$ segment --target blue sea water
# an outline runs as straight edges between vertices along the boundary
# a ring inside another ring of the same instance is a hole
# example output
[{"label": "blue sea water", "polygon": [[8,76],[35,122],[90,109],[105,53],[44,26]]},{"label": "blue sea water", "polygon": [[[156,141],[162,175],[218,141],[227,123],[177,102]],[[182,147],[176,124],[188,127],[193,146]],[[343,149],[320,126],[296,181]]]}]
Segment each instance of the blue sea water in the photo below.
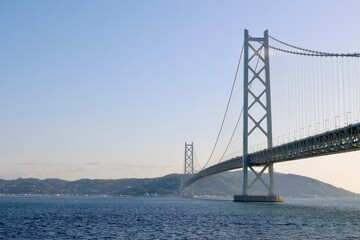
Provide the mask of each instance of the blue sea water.
[{"label": "blue sea water", "polygon": [[360,239],[360,199],[285,199],[285,203],[235,203],[231,201],[225,201],[173,198],[129,198],[65,197],[0,197],[0,239]]}]

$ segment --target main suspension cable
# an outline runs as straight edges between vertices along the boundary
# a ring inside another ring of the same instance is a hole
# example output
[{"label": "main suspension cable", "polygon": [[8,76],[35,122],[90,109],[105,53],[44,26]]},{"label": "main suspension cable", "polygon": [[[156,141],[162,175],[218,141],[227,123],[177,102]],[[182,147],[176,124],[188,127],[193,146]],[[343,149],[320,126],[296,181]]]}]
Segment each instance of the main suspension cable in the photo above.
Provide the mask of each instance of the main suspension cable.
[{"label": "main suspension cable", "polygon": [[242,115],[243,113],[244,107],[243,107],[238,118],[233,132],[229,141],[225,150],[220,159],[218,163],[220,163],[223,159],[232,141],[236,131]]},{"label": "main suspension cable", "polygon": [[307,52],[309,53],[304,53],[291,51],[278,48],[271,46],[269,46],[269,47],[274,49],[280,51],[288,53],[301,55],[310,56],[315,56],[334,57],[360,57],[360,53],[348,53],[344,54],[334,53],[330,53],[319,51],[311,50],[295,46],[284,42],[269,35],[269,37],[275,41],[288,47],[296,49],[302,51]]},{"label": "main suspension cable", "polygon": [[287,53],[291,54],[307,56],[325,57],[356,57],[356,58],[360,57],[360,53],[356,53],[350,54],[351,53],[343,54],[328,53],[326,54],[314,53],[298,52],[287,50],[279,48],[269,45],[269,48],[271,48],[278,51]]},{"label": "main suspension cable", "polygon": [[[232,141],[238,126],[242,115],[244,110],[244,106],[243,106],[240,113],[235,126],[229,141],[225,150],[220,159],[218,163],[220,163],[223,159]],[[257,70],[260,58],[258,58],[257,61],[254,71],[256,72]],[[250,83],[249,86],[249,90],[251,89],[252,83]],[[253,78],[255,74],[253,72],[252,78]],[[262,48],[259,53],[260,55],[262,51]]]},{"label": "main suspension cable", "polygon": [[220,135],[222,131],[223,127],[227,114],[228,110],[231,100],[234,88],[236,82],[239,69],[240,64],[242,57],[244,48],[244,44],[243,44],[238,62],[236,71],[233,82],[229,98],[227,104],[226,108],[222,121],[217,137],[210,155],[205,165],[202,169],[202,170],[206,168],[209,162],[212,157],[218,142]]},{"label": "main suspension cable", "polygon": [[[200,170],[199,170],[200,172],[202,168],[198,161],[198,159],[195,151],[193,151],[194,155],[195,159],[194,157],[196,163],[198,166]],[[195,166],[194,169],[195,171]]]}]

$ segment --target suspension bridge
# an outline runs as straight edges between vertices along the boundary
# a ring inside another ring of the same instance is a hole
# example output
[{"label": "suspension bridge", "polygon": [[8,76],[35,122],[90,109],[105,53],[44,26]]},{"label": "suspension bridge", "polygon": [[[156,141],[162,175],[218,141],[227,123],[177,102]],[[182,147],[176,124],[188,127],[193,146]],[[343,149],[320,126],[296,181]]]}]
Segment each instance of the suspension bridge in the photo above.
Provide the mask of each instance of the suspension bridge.
[{"label": "suspension bridge", "polygon": [[[233,200],[242,202],[253,201],[264,201],[271,202],[282,201],[282,197],[275,194],[274,181],[274,163],[296,160],[360,150],[360,95],[357,91],[360,87],[360,53],[334,53],[312,50],[290,44],[271,36],[266,30],[262,37],[251,37],[248,30],[244,30],[244,42],[241,52],[235,76],[223,120],[210,156],[205,165],[197,171],[194,166],[194,144],[185,143],[185,153],[183,189],[191,189],[193,195],[193,184],[199,180],[208,176],[226,171],[243,168],[242,195],[235,195]],[[218,143],[230,105],[238,75],[241,70],[241,62],[243,62],[243,105],[228,143],[220,159],[211,165],[212,157]],[[242,132],[242,144],[241,155],[234,156],[226,160],[225,156],[236,135],[239,131],[238,127],[241,117],[243,121]],[[268,195],[253,195],[250,188],[257,182],[261,182],[267,190]],[[268,172],[268,179],[263,179],[263,172]],[[248,171],[254,173],[254,178],[250,179]]]}]

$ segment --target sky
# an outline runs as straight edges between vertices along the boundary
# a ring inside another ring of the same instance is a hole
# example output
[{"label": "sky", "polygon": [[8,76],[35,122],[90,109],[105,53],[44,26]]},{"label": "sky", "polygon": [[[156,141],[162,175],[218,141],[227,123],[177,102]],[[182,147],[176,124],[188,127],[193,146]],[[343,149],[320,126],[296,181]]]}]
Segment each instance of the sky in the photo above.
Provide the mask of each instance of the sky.
[{"label": "sky", "polygon": [[[242,45],[244,28],[249,29],[251,36],[261,36],[266,29],[274,36],[287,42],[307,48],[335,52],[359,52],[360,33],[356,31],[360,18],[358,1],[165,1],[31,1],[6,0],[0,2],[0,178],[8,179],[23,178],[57,178],[72,180],[84,178],[97,179],[135,178],[156,177],[183,171],[184,142],[193,142],[198,162],[204,166],[212,149],[224,112]],[[312,177],[355,192],[360,193],[360,152],[275,164],[276,171]],[[231,106],[237,113],[242,107],[242,98]],[[242,143],[240,139],[233,147],[233,152],[240,151]],[[224,133],[218,145],[223,146],[228,136]],[[236,91],[242,92],[240,82]]]}]

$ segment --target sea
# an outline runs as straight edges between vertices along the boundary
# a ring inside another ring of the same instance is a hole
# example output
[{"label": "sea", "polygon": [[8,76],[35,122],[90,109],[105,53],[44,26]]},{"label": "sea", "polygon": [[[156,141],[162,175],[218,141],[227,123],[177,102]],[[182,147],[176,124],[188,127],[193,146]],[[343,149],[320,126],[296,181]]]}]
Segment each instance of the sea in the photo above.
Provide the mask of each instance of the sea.
[{"label": "sea", "polygon": [[285,198],[284,203],[238,203],[222,200],[192,199],[169,197],[68,197],[44,196],[40,197],[2,196],[0,200],[0,239],[164,239],[306,239],[360,239],[360,199],[301,199]]}]

